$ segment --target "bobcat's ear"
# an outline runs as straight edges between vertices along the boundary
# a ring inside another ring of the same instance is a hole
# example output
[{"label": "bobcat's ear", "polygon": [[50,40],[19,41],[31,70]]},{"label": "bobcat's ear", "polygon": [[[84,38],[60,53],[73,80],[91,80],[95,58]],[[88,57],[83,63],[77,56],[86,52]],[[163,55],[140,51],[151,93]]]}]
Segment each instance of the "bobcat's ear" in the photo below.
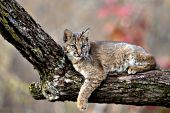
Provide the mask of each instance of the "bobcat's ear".
[{"label": "bobcat's ear", "polygon": [[88,40],[89,35],[90,31],[90,28],[89,28],[87,29],[86,29],[84,33],[85,39],[87,42]]},{"label": "bobcat's ear", "polygon": [[64,34],[63,38],[64,42],[68,41],[72,36],[72,31],[67,29],[64,30]]}]

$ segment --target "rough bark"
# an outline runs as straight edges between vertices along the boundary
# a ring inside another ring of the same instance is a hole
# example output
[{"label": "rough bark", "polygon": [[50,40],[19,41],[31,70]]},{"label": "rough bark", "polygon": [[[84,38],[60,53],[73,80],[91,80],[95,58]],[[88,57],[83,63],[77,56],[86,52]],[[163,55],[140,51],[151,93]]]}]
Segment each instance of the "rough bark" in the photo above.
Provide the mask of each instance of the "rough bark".
[{"label": "rough bark", "polygon": [[[69,61],[65,56],[61,46],[56,43],[49,35],[42,30],[42,29],[22,7],[14,0],[0,0],[0,32],[4,38],[6,40],[14,46],[35,68],[39,72],[40,78],[40,82],[30,84],[30,92],[34,98],[38,100],[47,98],[47,96],[53,96],[58,97],[50,101],[76,101],[77,96],[80,88],[84,80],[82,76],[77,72],[74,69]],[[124,73],[117,75],[113,73],[108,73],[107,80],[103,81],[100,87],[94,91],[89,100],[89,102],[98,103],[114,103],[132,105],[146,105],[159,106],[170,107],[170,70],[155,70],[143,73],[139,73],[135,75],[129,75]],[[49,94],[44,97],[44,93]]]}]

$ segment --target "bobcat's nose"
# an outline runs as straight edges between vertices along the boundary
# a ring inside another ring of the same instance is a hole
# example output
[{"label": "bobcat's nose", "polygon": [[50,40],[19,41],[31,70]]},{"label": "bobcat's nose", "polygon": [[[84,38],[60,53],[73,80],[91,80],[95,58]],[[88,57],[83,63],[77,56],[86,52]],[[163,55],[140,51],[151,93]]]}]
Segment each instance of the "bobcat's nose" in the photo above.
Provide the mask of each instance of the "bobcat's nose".
[{"label": "bobcat's nose", "polygon": [[82,57],[82,54],[81,53],[77,53],[77,57]]},{"label": "bobcat's nose", "polygon": [[81,51],[81,49],[77,49],[77,53],[78,57],[81,57],[82,56]]}]

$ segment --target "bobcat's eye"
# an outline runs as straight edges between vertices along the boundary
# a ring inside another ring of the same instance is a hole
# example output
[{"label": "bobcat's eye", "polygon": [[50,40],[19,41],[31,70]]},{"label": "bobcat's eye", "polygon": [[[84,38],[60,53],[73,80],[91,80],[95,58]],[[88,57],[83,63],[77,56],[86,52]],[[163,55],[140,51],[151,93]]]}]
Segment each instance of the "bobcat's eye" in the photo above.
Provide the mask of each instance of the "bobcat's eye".
[{"label": "bobcat's eye", "polygon": [[82,45],[82,48],[85,48],[86,46],[87,45]]},{"label": "bobcat's eye", "polygon": [[74,49],[75,47],[75,45],[69,45],[70,50],[71,49]]}]

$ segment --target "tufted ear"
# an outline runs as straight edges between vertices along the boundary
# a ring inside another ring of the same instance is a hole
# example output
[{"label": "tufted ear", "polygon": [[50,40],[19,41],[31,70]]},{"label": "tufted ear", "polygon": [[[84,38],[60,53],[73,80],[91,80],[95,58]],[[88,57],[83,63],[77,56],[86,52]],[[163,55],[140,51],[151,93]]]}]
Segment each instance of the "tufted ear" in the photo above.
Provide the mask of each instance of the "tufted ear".
[{"label": "tufted ear", "polygon": [[90,28],[87,28],[84,32],[84,34],[83,34],[85,37],[86,41],[88,41],[89,34],[90,30]]},{"label": "tufted ear", "polygon": [[63,41],[65,42],[69,40],[72,36],[72,31],[71,30],[65,29],[64,32]]}]

